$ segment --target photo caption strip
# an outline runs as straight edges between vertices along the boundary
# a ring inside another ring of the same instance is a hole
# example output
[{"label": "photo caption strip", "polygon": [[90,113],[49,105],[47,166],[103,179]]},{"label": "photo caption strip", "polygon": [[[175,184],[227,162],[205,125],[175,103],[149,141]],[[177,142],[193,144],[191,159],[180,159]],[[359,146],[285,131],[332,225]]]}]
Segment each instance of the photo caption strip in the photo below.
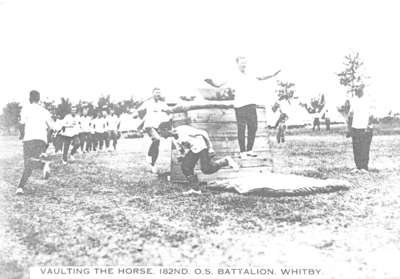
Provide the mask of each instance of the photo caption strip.
[{"label": "photo caption strip", "polygon": [[30,279],[123,279],[128,279],[133,278],[142,279],[165,278],[177,279],[182,278],[204,279],[217,278],[272,278],[276,279],[281,278],[325,278],[321,268],[313,267],[220,267],[182,267],[148,266],[42,266],[30,267]]}]

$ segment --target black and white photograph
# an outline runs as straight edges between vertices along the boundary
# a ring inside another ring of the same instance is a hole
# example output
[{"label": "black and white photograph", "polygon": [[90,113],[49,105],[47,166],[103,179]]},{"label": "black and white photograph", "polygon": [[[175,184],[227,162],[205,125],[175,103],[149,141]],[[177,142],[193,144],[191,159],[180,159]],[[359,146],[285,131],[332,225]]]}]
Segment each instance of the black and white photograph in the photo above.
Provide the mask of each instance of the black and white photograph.
[{"label": "black and white photograph", "polygon": [[400,61],[399,8],[396,1],[238,0],[164,0],[133,1],[125,0],[0,0],[0,279],[71,279],[232,278],[273,279],[283,278],[342,279],[400,279],[400,85],[398,78]]}]

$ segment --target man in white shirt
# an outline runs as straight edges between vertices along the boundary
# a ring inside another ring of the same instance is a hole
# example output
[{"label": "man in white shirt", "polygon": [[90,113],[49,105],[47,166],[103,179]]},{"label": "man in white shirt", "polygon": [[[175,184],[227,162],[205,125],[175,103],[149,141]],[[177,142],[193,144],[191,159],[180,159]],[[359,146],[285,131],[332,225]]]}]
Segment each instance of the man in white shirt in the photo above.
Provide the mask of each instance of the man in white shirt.
[{"label": "man in white shirt", "polygon": [[62,151],[63,145],[63,140],[61,134],[62,124],[62,120],[55,116],[55,118],[53,122],[53,142],[55,153],[56,154],[58,154],[59,151]]},{"label": "man in white shirt", "polygon": [[329,111],[330,110],[326,109],[322,117],[325,121],[326,130],[329,131],[330,131],[331,120],[330,117]]},{"label": "man in white shirt", "polygon": [[63,118],[62,123],[62,129],[61,133],[63,140],[63,164],[66,164],[68,159],[68,154],[71,143],[72,145],[72,149],[70,155],[70,160],[73,161],[74,159],[74,155],[79,147],[80,146],[79,135],[80,130],[79,117],[77,114],[77,109],[74,105],[71,109],[71,113],[69,113]]},{"label": "man in white shirt", "polygon": [[[234,104],[238,129],[238,139],[240,151],[240,157],[242,158],[245,156],[256,157],[257,155],[252,151],[255,140],[257,128],[257,121],[256,99],[254,94],[255,88],[255,80],[262,81],[272,78],[279,74],[280,70],[271,75],[253,78],[247,74],[247,61],[245,57],[240,56],[235,59],[239,70],[230,83],[228,82],[229,87],[234,89],[235,95]],[[217,84],[211,79],[205,79],[205,81],[212,86],[218,88],[226,84],[225,83]],[[247,129],[247,146],[246,143],[246,127]]]},{"label": "man in white shirt", "polygon": [[105,131],[106,133],[105,126],[105,120],[102,111],[98,111],[97,116],[93,121],[95,129],[95,135],[96,147],[97,151],[103,151],[103,148],[105,144]]},{"label": "man in white shirt", "polygon": [[208,134],[206,131],[192,127],[188,125],[183,125],[172,129],[172,126],[170,122],[165,122],[160,124],[159,128],[159,132],[162,137],[165,138],[171,137],[176,148],[180,151],[183,156],[181,159],[181,168],[183,173],[191,185],[192,189],[184,194],[201,194],[199,181],[193,170],[200,159],[200,165],[201,171],[205,174],[211,174],[216,172],[224,166],[231,166],[234,170],[239,171],[239,165],[229,156],[218,160],[214,158],[214,151]]},{"label": "man in white shirt", "polygon": [[23,126],[22,127],[23,145],[24,167],[23,173],[16,192],[19,195],[24,193],[24,187],[29,178],[32,173],[33,169],[43,169],[43,179],[48,179],[50,172],[50,163],[40,159],[41,155],[45,152],[47,141],[47,133],[51,126],[51,116],[49,112],[39,105],[40,97],[40,93],[36,91],[31,91],[29,98],[30,104],[24,106],[21,112],[21,118],[20,122]]},{"label": "man in white shirt", "polygon": [[90,118],[88,114],[89,108],[88,106],[83,106],[82,109],[79,121],[80,121],[80,125],[81,129],[80,133],[79,133],[80,147],[82,153],[87,152],[89,152],[90,142]]},{"label": "man in white shirt", "polygon": [[153,173],[157,173],[157,169],[155,165],[159,154],[160,136],[158,132],[159,125],[162,123],[169,122],[171,118],[168,114],[169,110],[168,106],[164,101],[159,88],[154,88],[152,94],[152,98],[144,102],[138,109],[139,115],[145,112],[143,127],[145,131],[150,137],[152,142],[149,148],[147,160],[151,166],[151,170]]},{"label": "man in white shirt", "polygon": [[365,86],[363,84],[356,92],[354,97],[350,102],[350,113],[349,122],[351,126],[350,135],[351,133],[352,140],[354,159],[357,168],[352,171],[354,173],[360,172],[363,173],[368,173],[368,169],[370,148],[371,143],[373,134],[371,122],[371,104],[369,100],[365,95],[364,90]]},{"label": "man in white shirt", "polygon": [[110,110],[110,114],[109,112],[106,117],[107,125],[108,141],[108,145],[107,147],[109,151],[112,151],[110,145],[111,140],[114,152],[116,150],[117,142],[120,137],[119,129],[120,127],[120,119],[118,115],[112,110]]},{"label": "man in white shirt", "polygon": [[92,117],[91,115],[89,126],[90,124],[90,138],[89,151],[97,151],[98,141],[96,134],[96,114],[97,113],[93,112]]}]

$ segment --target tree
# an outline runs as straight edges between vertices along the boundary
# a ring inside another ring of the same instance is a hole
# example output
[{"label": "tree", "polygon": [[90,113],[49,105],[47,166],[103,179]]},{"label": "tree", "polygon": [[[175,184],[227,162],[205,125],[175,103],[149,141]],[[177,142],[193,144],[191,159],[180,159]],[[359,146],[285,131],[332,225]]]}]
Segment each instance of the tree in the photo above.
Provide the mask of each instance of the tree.
[{"label": "tree", "polygon": [[52,100],[46,99],[46,100],[42,102],[43,107],[50,112],[52,116],[55,116],[56,114],[56,110],[57,108],[54,101]]},{"label": "tree", "polygon": [[295,97],[295,92],[294,88],[295,84],[290,82],[277,81],[277,83],[279,87],[276,91],[278,99],[278,101],[287,101],[290,105],[290,100],[295,99],[297,99],[297,97]]},{"label": "tree", "polygon": [[291,104],[291,100],[299,98],[295,95],[295,88],[294,90],[295,83],[281,81],[277,80],[278,89],[274,91],[276,92],[277,96],[277,100],[271,108],[274,113],[279,109],[282,113],[282,108],[281,103],[285,101]]},{"label": "tree", "polygon": [[319,113],[321,112],[325,105],[325,98],[324,94],[320,94],[318,97],[314,97],[310,99],[308,103],[300,103],[300,106],[304,107],[306,109],[308,113],[312,114]]},{"label": "tree", "polygon": [[134,109],[138,108],[141,103],[141,102],[135,100],[134,97],[129,98],[131,99],[121,101],[117,104],[117,108],[114,108],[114,109],[117,114],[128,113],[133,109]]},{"label": "tree", "polygon": [[348,97],[353,97],[356,91],[361,87],[365,86],[365,80],[370,78],[363,74],[363,67],[364,63],[361,59],[358,52],[356,53],[345,56],[345,60],[344,64],[345,68],[342,72],[336,74],[338,75],[340,84],[346,87],[347,91]]},{"label": "tree", "polygon": [[346,68],[341,72],[336,74],[339,78],[339,83],[347,88],[347,97],[344,104],[337,108],[339,113],[347,120],[349,115],[350,104],[349,99],[353,97],[357,91],[365,86],[366,81],[369,77],[364,74],[363,71],[364,62],[362,61],[358,52],[356,53],[345,56],[345,60],[343,64]]},{"label": "tree", "polygon": [[1,123],[4,128],[7,129],[8,133],[10,133],[10,129],[17,126],[20,119],[21,105],[17,102],[10,102],[3,108],[3,112],[1,120]]},{"label": "tree", "polygon": [[99,99],[97,103],[99,109],[106,108],[110,108],[111,106],[110,95],[105,95],[107,96],[102,95]]},{"label": "tree", "polygon": [[61,103],[56,107],[55,112],[56,117],[60,119],[63,119],[66,115],[70,113],[72,108],[72,104],[68,98],[61,98]]}]

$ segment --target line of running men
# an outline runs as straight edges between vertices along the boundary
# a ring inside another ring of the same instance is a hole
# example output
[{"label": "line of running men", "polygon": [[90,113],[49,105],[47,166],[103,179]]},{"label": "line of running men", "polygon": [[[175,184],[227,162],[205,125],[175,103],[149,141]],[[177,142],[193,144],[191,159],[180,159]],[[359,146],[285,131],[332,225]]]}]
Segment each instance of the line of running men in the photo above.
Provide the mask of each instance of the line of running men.
[{"label": "line of running men", "polygon": [[[63,163],[67,162],[69,149],[72,144],[71,160],[80,147],[83,152],[106,149],[110,150],[110,141],[113,141],[113,147],[116,148],[119,135],[118,131],[120,124],[118,116],[105,110],[98,113],[96,117],[89,117],[87,107],[78,115],[75,106],[72,112],[59,121],[51,121],[49,112],[39,105],[40,95],[38,91],[30,91],[30,104],[23,107],[21,114],[21,140],[23,138],[24,170],[15,194],[24,194],[24,187],[34,169],[42,169],[44,180],[50,176],[50,162],[41,158],[46,149],[46,145],[49,141],[48,129],[54,130],[52,140],[57,152],[63,149]],[[142,125],[152,140],[148,153],[150,165],[154,168],[158,157],[160,138],[171,138],[177,148],[181,152],[180,160],[183,173],[187,178],[192,188],[184,194],[201,194],[201,186],[195,173],[195,166],[199,160],[202,173],[213,174],[223,167],[228,166],[238,171],[240,166],[230,157],[216,158],[208,132],[186,125],[173,128],[168,113],[168,108],[162,100],[159,89],[155,88],[151,99],[139,109],[145,112]]]},{"label": "line of running men", "polygon": [[113,111],[105,108],[91,116],[88,107],[83,107],[79,114],[78,113],[76,107],[73,107],[71,113],[67,114],[63,119],[56,119],[53,124],[53,129],[50,131],[48,141],[53,143],[56,154],[57,153],[62,151],[63,155],[63,163],[66,164],[68,160],[68,154],[71,147],[69,160],[74,160],[74,156],[79,150],[83,153],[94,151],[108,150],[109,151],[116,150],[118,140],[120,137],[119,129],[120,125],[120,119]]}]

